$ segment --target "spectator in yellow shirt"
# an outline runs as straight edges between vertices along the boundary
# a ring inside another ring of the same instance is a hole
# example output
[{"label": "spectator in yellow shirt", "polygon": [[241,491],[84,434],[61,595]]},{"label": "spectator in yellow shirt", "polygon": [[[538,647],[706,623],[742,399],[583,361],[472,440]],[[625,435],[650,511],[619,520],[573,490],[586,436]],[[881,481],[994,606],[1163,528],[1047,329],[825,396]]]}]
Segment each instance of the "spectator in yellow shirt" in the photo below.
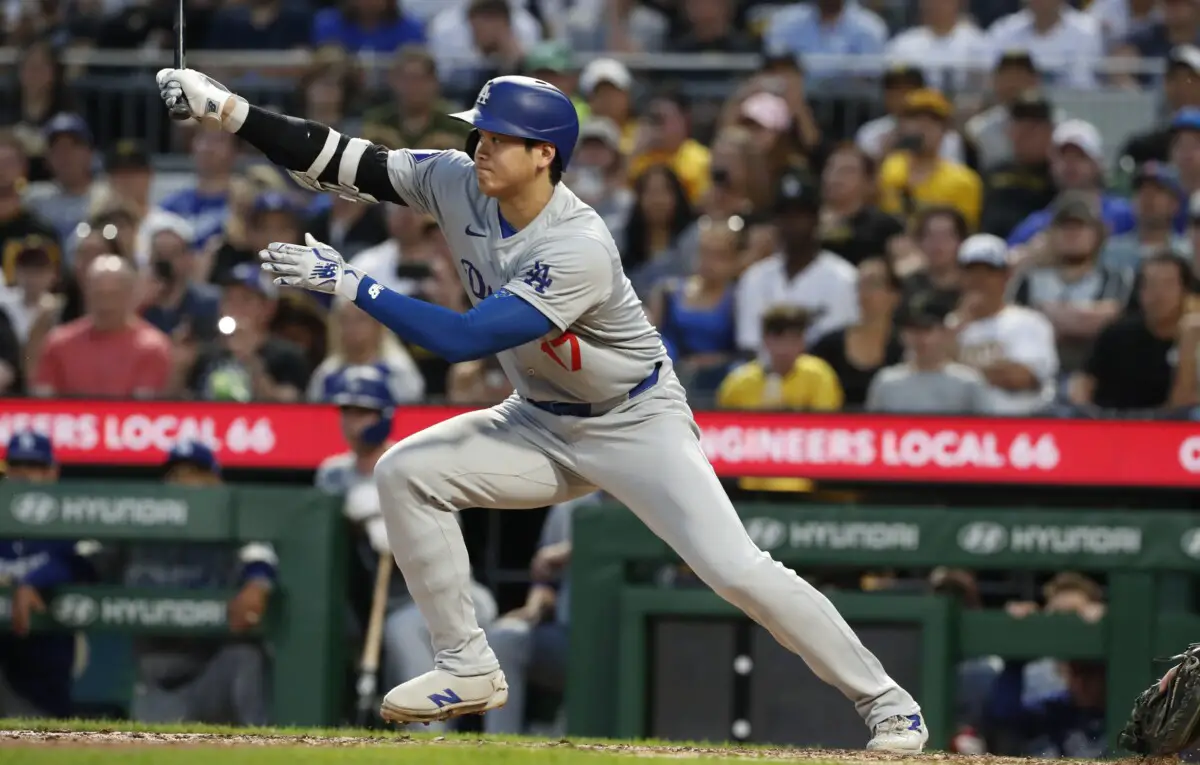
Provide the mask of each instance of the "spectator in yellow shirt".
[{"label": "spectator in yellow shirt", "polygon": [[896,148],[883,160],[879,173],[880,209],[906,221],[921,208],[934,205],[946,205],[958,209],[973,231],[978,227],[982,204],[983,187],[980,177],[968,167],[940,156],[940,148],[951,118],[951,105],[938,90],[924,88],[910,92],[906,97],[898,122]]},{"label": "spectator in yellow shirt", "polygon": [[[763,352],[760,358],[737,367],[726,376],[717,391],[717,406],[723,409],[836,411],[842,407],[844,395],[835,371],[823,360],[806,353],[805,335],[811,321],[810,315],[801,307],[780,305],[767,310],[762,319]],[[738,485],[745,490],[807,492],[812,491],[812,482],[802,478],[743,478]]]},{"label": "spectator in yellow shirt", "polygon": [[708,148],[689,137],[690,119],[690,104],[685,95],[677,91],[663,91],[651,101],[641,121],[630,167],[630,180],[635,181],[649,167],[660,164],[669,166],[682,182],[690,203],[697,204],[710,186],[710,173],[711,155]]}]

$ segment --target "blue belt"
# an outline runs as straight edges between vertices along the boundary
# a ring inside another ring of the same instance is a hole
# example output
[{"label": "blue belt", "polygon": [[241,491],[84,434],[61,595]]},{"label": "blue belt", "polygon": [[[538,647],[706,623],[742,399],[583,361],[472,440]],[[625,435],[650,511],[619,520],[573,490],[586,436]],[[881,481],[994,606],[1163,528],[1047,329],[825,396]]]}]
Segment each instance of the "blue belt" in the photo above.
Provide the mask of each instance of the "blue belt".
[{"label": "blue belt", "polygon": [[[537,401],[526,399],[527,403],[541,410],[557,416],[586,417],[600,416],[618,405],[643,393],[653,387],[658,382],[662,361],[656,364],[653,370],[646,378],[631,389],[627,395],[608,403],[599,405],[584,403],[576,403]],[[601,407],[598,412],[595,407]]]}]

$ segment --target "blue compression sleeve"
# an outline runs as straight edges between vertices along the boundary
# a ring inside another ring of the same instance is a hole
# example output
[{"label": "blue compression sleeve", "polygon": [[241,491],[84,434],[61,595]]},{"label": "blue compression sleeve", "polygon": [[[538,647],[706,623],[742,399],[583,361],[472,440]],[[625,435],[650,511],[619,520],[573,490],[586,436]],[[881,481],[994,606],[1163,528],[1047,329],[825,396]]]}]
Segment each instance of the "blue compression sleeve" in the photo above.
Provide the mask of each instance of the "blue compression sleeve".
[{"label": "blue compression sleeve", "polygon": [[549,333],[555,327],[546,316],[528,302],[504,290],[499,291],[464,314],[397,293],[379,284],[369,276],[363,276],[354,303],[404,340],[427,350],[453,363],[481,358],[530,342]]}]

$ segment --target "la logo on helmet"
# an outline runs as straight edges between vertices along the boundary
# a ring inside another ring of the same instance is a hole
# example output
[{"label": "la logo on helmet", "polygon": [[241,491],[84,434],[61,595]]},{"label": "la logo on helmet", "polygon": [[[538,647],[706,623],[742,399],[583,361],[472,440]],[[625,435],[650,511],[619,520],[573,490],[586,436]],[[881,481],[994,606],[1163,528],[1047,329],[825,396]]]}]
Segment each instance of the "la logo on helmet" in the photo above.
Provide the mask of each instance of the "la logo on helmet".
[{"label": "la logo on helmet", "polygon": [[478,95],[476,102],[476,105],[485,105],[490,97],[490,90],[491,84],[490,81],[485,84]]}]

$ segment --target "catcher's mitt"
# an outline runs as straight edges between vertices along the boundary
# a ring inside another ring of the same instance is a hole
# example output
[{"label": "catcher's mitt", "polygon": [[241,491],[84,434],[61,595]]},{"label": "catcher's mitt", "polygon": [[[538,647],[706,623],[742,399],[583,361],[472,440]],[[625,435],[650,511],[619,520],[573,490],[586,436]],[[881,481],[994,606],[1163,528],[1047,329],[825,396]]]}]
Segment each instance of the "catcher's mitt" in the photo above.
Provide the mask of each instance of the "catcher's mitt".
[{"label": "catcher's mitt", "polygon": [[1169,659],[1181,661],[1167,676],[1141,693],[1135,701],[1130,718],[1118,738],[1119,745],[1129,751],[1144,755],[1172,755],[1186,749],[1200,739],[1200,642],[1189,646],[1186,651]]}]

